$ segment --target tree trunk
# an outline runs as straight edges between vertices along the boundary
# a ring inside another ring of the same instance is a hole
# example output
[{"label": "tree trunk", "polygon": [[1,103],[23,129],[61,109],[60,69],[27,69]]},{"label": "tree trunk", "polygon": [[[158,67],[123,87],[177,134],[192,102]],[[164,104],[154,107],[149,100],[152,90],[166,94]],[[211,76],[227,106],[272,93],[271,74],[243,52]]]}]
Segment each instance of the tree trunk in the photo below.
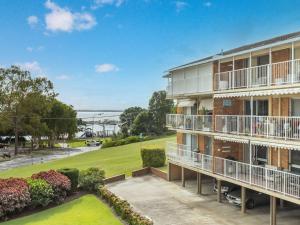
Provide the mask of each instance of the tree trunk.
[{"label": "tree trunk", "polygon": [[14,154],[17,155],[18,155],[18,126],[17,117],[15,117],[15,121],[13,122],[15,122],[14,127],[15,125],[15,149]]}]

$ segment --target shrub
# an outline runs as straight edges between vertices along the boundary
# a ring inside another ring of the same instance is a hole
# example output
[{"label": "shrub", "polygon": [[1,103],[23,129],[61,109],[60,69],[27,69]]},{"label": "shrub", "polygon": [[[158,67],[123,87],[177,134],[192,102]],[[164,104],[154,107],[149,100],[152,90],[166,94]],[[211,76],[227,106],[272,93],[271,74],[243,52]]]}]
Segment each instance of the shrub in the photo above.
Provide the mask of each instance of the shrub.
[{"label": "shrub", "polygon": [[45,180],[39,179],[28,179],[27,182],[28,183],[31,200],[31,203],[30,203],[33,207],[42,206],[44,207],[48,205],[52,200],[54,196],[54,193],[52,188]]},{"label": "shrub", "polygon": [[166,155],[165,156],[165,151],[164,149],[154,148],[145,148],[141,149],[141,155],[143,163],[143,167],[161,167],[165,165]]},{"label": "shrub", "polygon": [[54,194],[53,199],[55,203],[61,203],[66,198],[67,192],[71,190],[71,182],[69,178],[62,174],[53,170],[49,170],[51,171],[44,172],[40,172],[31,176],[34,179],[42,179],[46,181],[52,188],[54,192]]},{"label": "shrub", "polygon": [[105,178],[105,174],[104,170],[100,170],[99,168],[91,168],[84,170],[80,171],[79,176],[79,187],[84,190],[94,192],[99,188],[99,186],[104,184],[103,179]]},{"label": "shrub", "polygon": [[20,211],[30,203],[30,196],[29,189],[27,183],[24,179],[14,178],[11,178],[7,179],[0,179],[0,218],[7,216],[7,214]]},{"label": "shrub", "polygon": [[79,174],[79,170],[76,168],[61,168],[63,169],[59,169],[58,172],[66,176],[70,179],[71,183],[71,191],[73,192],[77,190],[78,184]]},{"label": "shrub", "polygon": [[129,224],[132,225],[153,225],[153,221],[145,217],[134,211],[134,210],[127,201],[120,198],[108,190],[105,186],[101,186],[98,191],[99,194],[102,199],[106,201],[109,205],[113,207],[117,215],[119,216]]}]

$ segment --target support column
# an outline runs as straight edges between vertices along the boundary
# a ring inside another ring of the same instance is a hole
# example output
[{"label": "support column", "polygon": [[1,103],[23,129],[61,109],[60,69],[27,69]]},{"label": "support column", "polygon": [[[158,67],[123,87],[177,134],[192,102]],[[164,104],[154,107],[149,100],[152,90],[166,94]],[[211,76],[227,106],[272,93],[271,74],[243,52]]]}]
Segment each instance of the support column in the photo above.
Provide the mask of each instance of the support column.
[{"label": "support column", "polygon": [[270,225],[276,225],[277,223],[277,212],[276,197],[270,196]]},{"label": "support column", "polygon": [[167,176],[168,181],[171,181],[172,174],[171,173],[171,168],[170,163],[166,164],[168,165],[168,178]]},{"label": "support column", "polygon": [[197,194],[202,194],[202,174],[198,172],[197,173]]},{"label": "support column", "polygon": [[241,187],[241,212],[244,213],[246,212],[246,189],[245,187]]},{"label": "support column", "polygon": [[181,169],[181,175],[182,183],[182,187],[185,187],[185,170],[183,166]]},{"label": "support column", "polygon": [[222,198],[221,187],[221,180],[217,180],[217,200],[220,204],[222,202]]}]

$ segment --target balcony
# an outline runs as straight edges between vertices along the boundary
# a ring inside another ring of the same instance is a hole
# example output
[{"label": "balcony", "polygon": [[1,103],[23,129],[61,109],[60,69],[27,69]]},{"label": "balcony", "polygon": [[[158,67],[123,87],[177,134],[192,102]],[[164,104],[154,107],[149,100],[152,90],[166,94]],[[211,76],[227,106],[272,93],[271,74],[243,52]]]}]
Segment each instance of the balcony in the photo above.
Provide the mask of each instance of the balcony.
[{"label": "balcony", "polygon": [[166,118],[166,126],[173,129],[179,129],[195,131],[200,131],[209,132],[213,130],[212,125],[212,116],[210,115],[193,115],[173,114],[168,114]]},{"label": "balcony", "polygon": [[276,138],[286,140],[299,140],[300,136],[300,117],[290,117],[268,116],[257,116],[235,115],[215,115],[215,131],[222,133],[239,135],[254,136],[270,138]]},{"label": "balcony", "polygon": [[266,167],[252,165],[245,163],[217,157],[215,157],[191,151],[190,147],[183,145],[179,145],[171,143],[167,143],[167,156],[169,161],[177,162],[200,170],[204,170],[214,174],[261,188],[299,199],[300,197],[300,176],[292,173]]},{"label": "balcony", "polygon": [[278,86],[292,84],[296,83],[300,83],[300,59],[288,61],[257,66],[235,70],[224,72],[216,73],[214,77],[214,90],[217,91],[231,90],[235,89],[252,88],[274,86]]}]

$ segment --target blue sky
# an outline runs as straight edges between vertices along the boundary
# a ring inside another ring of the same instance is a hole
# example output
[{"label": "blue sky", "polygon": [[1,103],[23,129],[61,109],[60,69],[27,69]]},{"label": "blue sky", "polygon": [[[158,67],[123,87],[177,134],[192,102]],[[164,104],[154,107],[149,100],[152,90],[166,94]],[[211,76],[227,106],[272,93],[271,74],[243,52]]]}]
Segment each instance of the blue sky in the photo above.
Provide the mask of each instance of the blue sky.
[{"label": "blue sky", "polygon": [[33,74],[47,76],[54,83],[60,99],[79,108],[103,108],[123,109],[127,107],[137,105],[146,107],[153,91],[166,88],[166,81],[161,78],[165,70],[178,65],[228,49],[256,41],[283,34],[300,30],[300,1],[285,0],[271,1],[263,0],[241,1],[227,0],[179,0],[69,0],[1,0],[0,11],[0,66],[7,66],[17,64],[31,70]]}]

